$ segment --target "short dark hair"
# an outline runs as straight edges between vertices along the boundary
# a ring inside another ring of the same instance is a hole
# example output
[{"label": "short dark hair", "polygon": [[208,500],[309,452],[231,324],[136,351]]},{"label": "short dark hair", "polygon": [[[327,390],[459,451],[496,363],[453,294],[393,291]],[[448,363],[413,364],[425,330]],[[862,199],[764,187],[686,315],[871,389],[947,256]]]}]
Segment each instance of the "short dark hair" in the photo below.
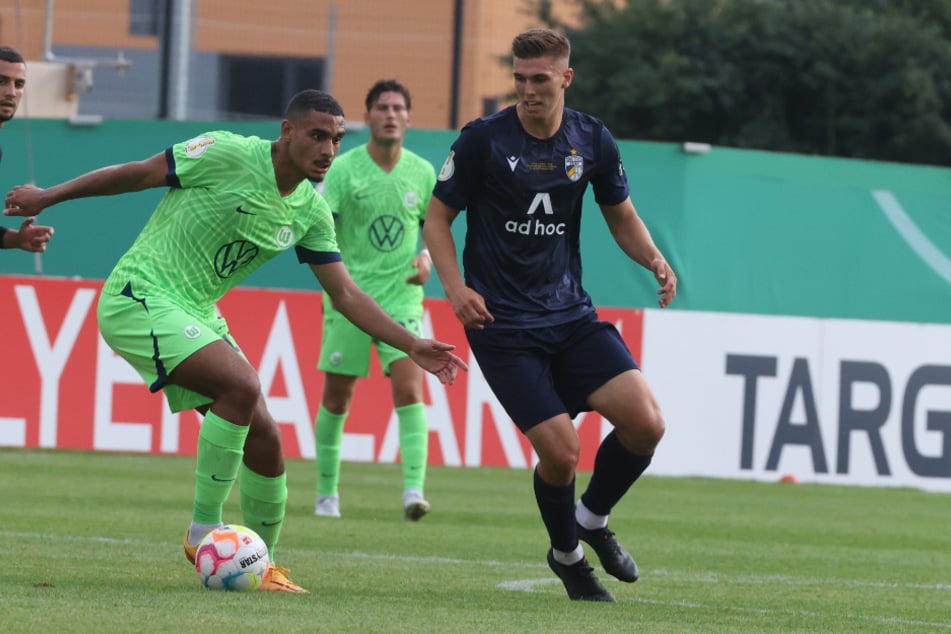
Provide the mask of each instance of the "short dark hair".
[{"label": "short dark hair", "polygon": [[286,109],[285,114],[285,119],[295,119],[304,113],[311,110],[336,116],[345,116],[342,107],[336,99],[326,92],[314,89],[306,89],[293,96]]},{"label": "short dark hair", "polygon": [[0,60],[12,63],[25,63],[23,56],[15,50],[6,46],[0,46]]},{"label": "short dark hair", "polygon": [[411,109],[411,96],[409,90],[402,84],[393,78],[386,80],[379,80],[371,87],[367,94],[365,101],[366,108],[368,113],[383,92],[399,92],[404,98],[407,111]]},{"label": "short dark hair", "polygon": [[571,49],[569,39],[563,34],[548,28],[534,28],[520,33],[513,39],[512,46],[513,57],[521,59],[533,59],[546,56],[551,56],[558,59],[563,58],[569,58]]}]

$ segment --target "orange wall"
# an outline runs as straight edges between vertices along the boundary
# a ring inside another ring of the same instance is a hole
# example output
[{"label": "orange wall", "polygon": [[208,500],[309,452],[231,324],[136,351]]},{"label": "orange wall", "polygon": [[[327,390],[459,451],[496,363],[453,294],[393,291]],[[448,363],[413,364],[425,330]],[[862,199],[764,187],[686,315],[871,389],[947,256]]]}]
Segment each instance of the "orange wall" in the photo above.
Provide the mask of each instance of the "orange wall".
[{"label": "orange wall", "polygon": [[[379,78],[396,78],[405,83],[414,95],[413,124],[421,128],[446,128],[450,122],[454,0],[415,0],[407,3],[382,0],[268,0],[192,0],[194,47],[197,51],[284,56],[324,57],[329,49],[328,24],[331,3],[336,6],[336,27],[333,40],[334,60],[332,91],[353,121],[361,119],[366,89]],[[483,98],[503,98],[512,90],[508,69],[498,60],[508,52],[512,37],[519,31],[535,24],[519,0],[465,0],[464,43],[460,82],[458,125],[481,115]],[[129,50],[157,48],[157,37],[129,35],[130,0],[55,0],[52,46],[96,46]],[[21,0],[0,5],[0,42],[18,48],[30,60],[39,59],[43,51],[46,0]],[[567,13],[570,0],[557,0],[563,18]]]}]

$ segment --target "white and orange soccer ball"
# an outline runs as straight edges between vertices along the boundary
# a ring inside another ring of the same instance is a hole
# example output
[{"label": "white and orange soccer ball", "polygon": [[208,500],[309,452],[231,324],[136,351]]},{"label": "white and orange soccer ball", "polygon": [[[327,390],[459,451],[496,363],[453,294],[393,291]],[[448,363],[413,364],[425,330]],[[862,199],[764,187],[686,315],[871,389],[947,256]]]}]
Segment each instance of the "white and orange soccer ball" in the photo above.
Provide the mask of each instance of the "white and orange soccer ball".
[{"label": "white and orange soccer ball", "polygon": [[269,555],[267,546],[261,537],[251,529],[240,525],[226,525],[209,532],[199,544],[195,560],[197,573],[205,588],[241,592],[257,590],[261,585],[269,566]]}]

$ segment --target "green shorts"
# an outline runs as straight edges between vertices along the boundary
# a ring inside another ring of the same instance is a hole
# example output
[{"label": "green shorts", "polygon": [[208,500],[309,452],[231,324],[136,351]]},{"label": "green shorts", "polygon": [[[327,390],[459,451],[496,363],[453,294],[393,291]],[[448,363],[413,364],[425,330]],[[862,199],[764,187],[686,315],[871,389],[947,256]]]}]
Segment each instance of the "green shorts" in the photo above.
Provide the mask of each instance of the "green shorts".
[{"label": "green shorts", "polygon": [[[378,357],[385,375],[389,376],[391,363],[408,356],[407,354],[381,341],[375,340],[368,334],[358,328],[338,312],[329,310],[325,308],[322,330],[321,349],[317,368],[321,371],[351,376],[366,377],[369,373],[371,346],[375,345]],[[422,336],[423,306],[418,304],[413,306],[404,306],[392,311],[387,311],[393,319],[417,336]]]},{"label": "green shorts", "polygon": [[219,315],[211,321],[194,316],[179,306],[152,291],[141,291],[130,282],[119,295],[102,293],[98,302],[97,315],[99,327],[104,340],[119,355],[133,366],[153,393],[163,389],[173,413],[211,403],[212,399],[205,395],[168,383],[169,374],[183,361],[202,347],[223,339],[244,356],[229,333],[226,321]]}]

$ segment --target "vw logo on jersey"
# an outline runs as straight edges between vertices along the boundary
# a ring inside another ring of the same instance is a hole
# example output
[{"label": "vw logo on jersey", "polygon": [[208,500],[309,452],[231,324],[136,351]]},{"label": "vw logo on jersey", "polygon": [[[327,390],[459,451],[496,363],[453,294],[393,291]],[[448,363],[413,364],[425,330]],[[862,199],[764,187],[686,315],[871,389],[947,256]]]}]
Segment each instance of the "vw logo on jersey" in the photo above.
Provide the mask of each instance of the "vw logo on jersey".
[{"label": "vw logo on jersey", "polygon": [[222,278],[228,278],[235,274],[239,269],[247,265],[255,258],[259,251],[258,247],[252,243],[244,240],[240,240],[220,246],[216,254],[214,262],[216,274]]},{"label": "vw logo on jersey", "polygon": [[565,157],[564,165],[566,174],[571,181],[574,182],[578,181],[582,176],[584,169],[584,158],[576,153],[577,151],[573,149],[571,154]]},{"label": "vw logo on jersey", "polygon": [[293,229],[289,226],[286,225],[281,227],[275,235],[275,239],[278,246],[285,249],[294,243],[294,236]]},{"label": "vw logo on jersey", "polygon": [[405,229],[401,220],[395,216],[389,215],[385,215],[377,218],[371,223],[368,233],[368,239],[373,246],[380,251],[385,252],[391,252],[398,248],[401,244],[405,236]]}]

